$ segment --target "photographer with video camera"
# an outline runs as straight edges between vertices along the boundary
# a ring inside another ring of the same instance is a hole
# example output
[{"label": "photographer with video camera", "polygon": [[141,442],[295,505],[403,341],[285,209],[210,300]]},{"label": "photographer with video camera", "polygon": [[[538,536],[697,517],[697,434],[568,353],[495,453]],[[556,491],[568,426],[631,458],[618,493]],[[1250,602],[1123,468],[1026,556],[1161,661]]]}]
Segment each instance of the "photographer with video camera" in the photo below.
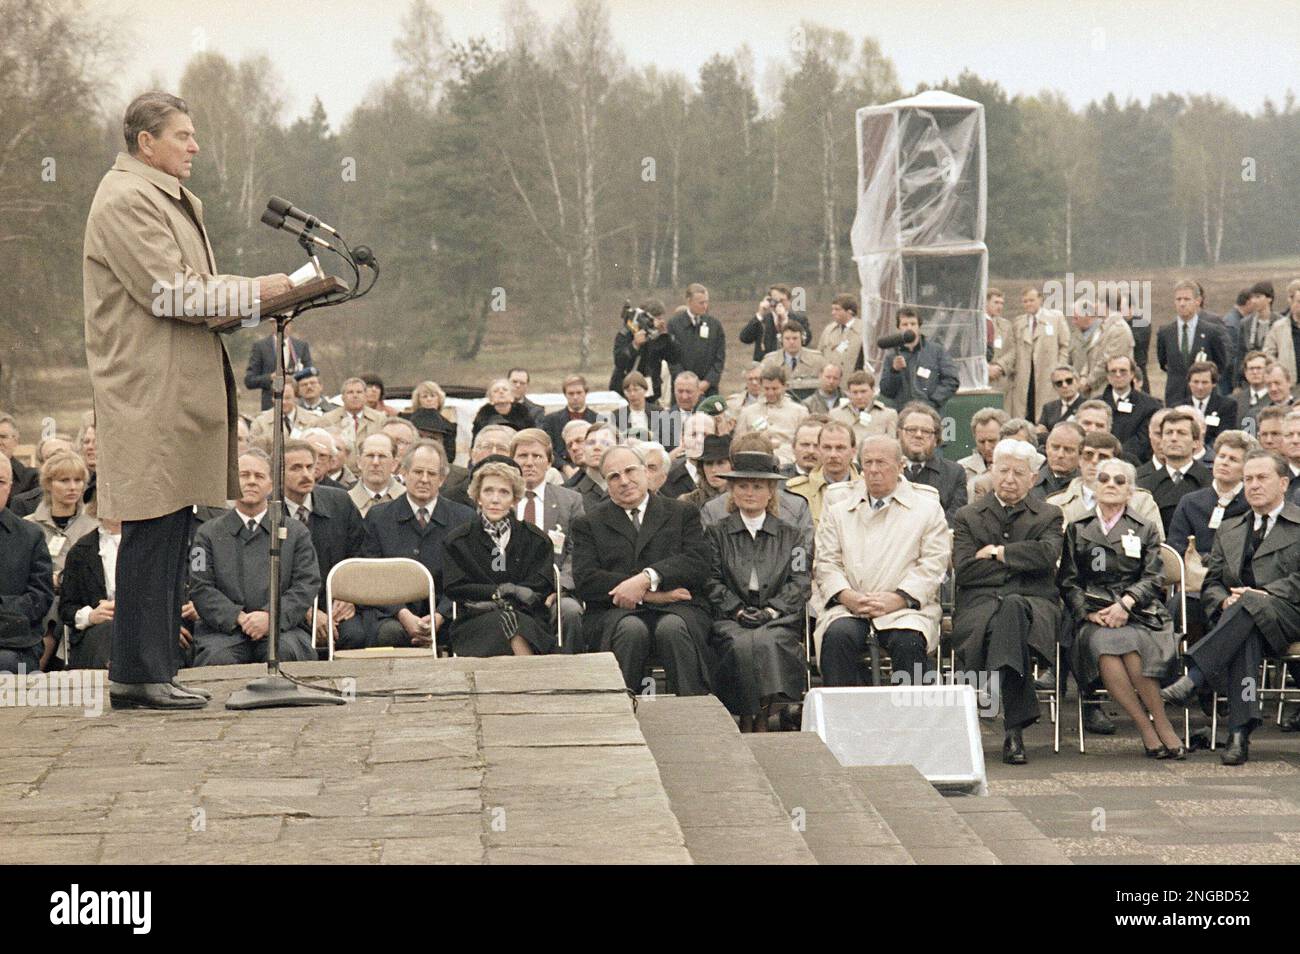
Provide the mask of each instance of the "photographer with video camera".
[{"label": "photographer with video camera", "polygon": [[788,323],[792,322],[802,329],[802,347],[810,346],[812,336],[808,319],[805,313],[791,311],[791,293],[789,287],[783,284],[775,284],[770,287],[754,316],[739,333],[740,342],[754,345],[753,360],[759,363],[767,354],[781,349],[781,333]]},{"label": "photographer with video camera", "polygon": [[665,305],[657,299],[648,299],[639,307],[633,307],[630,300],[626,301],[621,312],[622,327],[616,336],[613,348],[614,367],[608,389],[623,396],[623,381],[629,373],[635,371],[643,375],[650,385],[649,402],[662,404],[662,366],[664,362],[674,363],[679,360],[679,351],[676,341],[669,332]]}]

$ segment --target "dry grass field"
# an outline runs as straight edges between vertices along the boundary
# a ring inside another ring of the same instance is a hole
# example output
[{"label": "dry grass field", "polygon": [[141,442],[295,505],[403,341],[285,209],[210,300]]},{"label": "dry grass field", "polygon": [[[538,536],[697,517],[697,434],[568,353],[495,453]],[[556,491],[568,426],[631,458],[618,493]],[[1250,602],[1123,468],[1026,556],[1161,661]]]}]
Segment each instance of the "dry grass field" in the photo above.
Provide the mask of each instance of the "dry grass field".
[{"label": "dry grass field", "polygon": [[[425,372],[408,380],[383,368],[353,368],[340,347],[330,345],[328,317],[317,319],[299,332],[309,340],[328,389],[335,389],[345,375],[372,369],[394,384],[410,386],[425,376],[446,384],[481,386],[513,365],[531,368],[534,391],[557,390],[564,376],[578,369],[578,338],[576,330],[556,326],[552,320],[529,315],[525,309],[513,309],[492,320],[496,323],[479,355],[473,361],[457,361],[450,357],[432,361]],[[1205,286],[1209,310],[1221,314],[1231,305],[1239,289],[1261,279],[1272,280],[1279,296],[1274,308],[1283,309],[1286,282],[1300,275],[1300,257],[1255,263],[1228,265],[1215,269],[1164,269],[1126,274],[1119,271],[1075,274],[1075,281],[1149,281],[1156,326],[1172,320],[1172,286],[1186,274],[1196,278]],[[81,413],[90,408],[85,367],[70,366],[46,369],[38,374],[39,401],[14,409],[26,442],[39,432],[42,418],[52,415],[61,431],[75,431]],[[724,324],[728,338],[728,364],[723,382],[724,391],[738,390],[751,350],[737,341],[738,332],[753,312],[755,301],[712,299],[711,312]],[[597,302],[597,322],[592,331],[592,359],[586,372],[593,389],[606,386],[612,365],[610,351],[624,294],[609,291]],[[1065,281],[1065,276],[997,277],[989,281],[1007,294],[1007,314],[1015,314],[1020,291],[1029,284],[1040,286],[1047,280]],[[830,300],[841,289],[807,288],[808,306],[815,337],[829,319]],[[230,342],[241,390],[241,409],[250,414],[259,410],[258,396],[241,389],[249,341]],[[1153,391],[1161,393],[1164,378],[1155,364],[1153,343],[1151,357]],[[662,290],[657,294],[673,309],[680,302],[672,290]]]}]

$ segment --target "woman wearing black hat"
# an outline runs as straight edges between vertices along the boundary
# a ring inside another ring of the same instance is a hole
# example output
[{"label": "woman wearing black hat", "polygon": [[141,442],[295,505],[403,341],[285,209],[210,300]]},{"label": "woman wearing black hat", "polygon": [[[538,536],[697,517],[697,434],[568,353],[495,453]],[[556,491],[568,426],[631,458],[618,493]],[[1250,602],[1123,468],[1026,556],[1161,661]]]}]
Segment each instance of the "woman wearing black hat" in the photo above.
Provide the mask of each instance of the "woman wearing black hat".
[{"label": "woman wearing black hat", "polygon": [[810,594],[811,559],[800,531],[778,518],[779,461],[771,454],[741,452],[732,459],[733,470],[724,476],[731,489],[727,517],[707,530],[714,558],[707,590],[715,612],[711,641],[718,658],[716,682],[720,699],[739,720],[741,731],[766,731],[772,704],[801,702],[805,690],[807,670],[802,641],[803,613]]}]

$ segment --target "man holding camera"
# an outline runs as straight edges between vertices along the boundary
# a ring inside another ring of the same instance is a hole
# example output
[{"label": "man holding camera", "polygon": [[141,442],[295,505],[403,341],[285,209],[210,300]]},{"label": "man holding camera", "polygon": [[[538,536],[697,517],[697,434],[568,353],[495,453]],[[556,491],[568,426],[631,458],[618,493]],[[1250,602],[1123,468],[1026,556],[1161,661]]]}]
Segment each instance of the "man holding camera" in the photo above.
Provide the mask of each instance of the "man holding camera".
[{"label": "man holding camera", "polygon": [[760,303],[758,309],[753,317],[740,332],[739,339],[742,343],[754,344],[753,360],[760,363],[767,354],[781,349],[781,335],[785,327],[791,324],[799,326],[802,336],[801,346],[808,346],[811,342],[811,330],[805,313],[791,311],[791,295],[789,287],[783,284],[777,284],[770,287],[767,295]]},{"label": "man holding camera", "polygon": [[663,404],[662,365],[665,361],[671,366],[679,360],[679,350],[673,337],[668,331],[668,321],[664,304],[657,299],[650,299],[634,310],[629,303],[625,304],[622,315],[623,325],[616,337],[613,347],[614,369],[610,377],[609,389],[622,396],[622,383],[627,374],[633,371],[639,371],[650,384],[649,402]]}]

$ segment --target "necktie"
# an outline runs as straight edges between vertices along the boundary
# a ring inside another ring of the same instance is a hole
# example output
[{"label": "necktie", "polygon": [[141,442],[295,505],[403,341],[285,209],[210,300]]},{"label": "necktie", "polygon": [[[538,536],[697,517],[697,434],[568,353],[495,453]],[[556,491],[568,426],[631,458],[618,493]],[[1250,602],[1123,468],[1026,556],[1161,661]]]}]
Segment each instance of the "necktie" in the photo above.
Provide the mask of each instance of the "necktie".
[{"label": "necktie", "polygon": [[304,526],[310,527],[310,511],[304,506],[300,505],[297,509],[297,517]]},{"label": "necktie", "polygon": [[416,517],[418,526],[422,531],[426,528],[428,521],[428,513],[427,508],[421,508],[419,509]]},{"label": "necktie", "polygon": [[527,500],[524,511],[524,522],[531,524],[536,525],[536,492],[527,490],[526,495]]},{"label": "necktie", "polygon": [[789,367],[792,372],[796,369],[796,358],[793,356],[788,356],[787,360],[788,360]]},{"label": "necktie", "polygon": [[881,509],[884,505],[885,501],[881,499],[873,499],[871,503],[871,507],[873,511],[877,511]]},{"label": "necktie", "polygon": [[1175,484],[1179,484],[1183,477],[1182,473],[1178,471],[1173,471],[1170,476],[1173,483]]},{"label": "necktie", "polygon": [[635,529],[639,532],[641,525],[641,518],[639,510],[635,508],[627,510]]},{"label": "necktie", "polygon": [[1036,315],[1031,315],[1030,317],[1029,326],[1031,334],[1031,340],[1036,333]]},{"label": "necktie", "polygon": [[378,502],[385,500],[385,495],[382,493],[375,493],[373,496],[373,501]]},{"label": "necktie", "polygon": [[923,466],[921,463],[913,463],[909,465],[909,480],[915,481],[920,476]]},{"label": "necktie", "polygon": [[1185,361],[1189,355],[1190,346],[1187,323],[1179,321],[1180,335],[1180,351]]},{"label": "necktie", "polygon": [[250,518],[247,521],[247,528],[250,534],[250,538],[256,535],[258,524],[256,520]]}]

